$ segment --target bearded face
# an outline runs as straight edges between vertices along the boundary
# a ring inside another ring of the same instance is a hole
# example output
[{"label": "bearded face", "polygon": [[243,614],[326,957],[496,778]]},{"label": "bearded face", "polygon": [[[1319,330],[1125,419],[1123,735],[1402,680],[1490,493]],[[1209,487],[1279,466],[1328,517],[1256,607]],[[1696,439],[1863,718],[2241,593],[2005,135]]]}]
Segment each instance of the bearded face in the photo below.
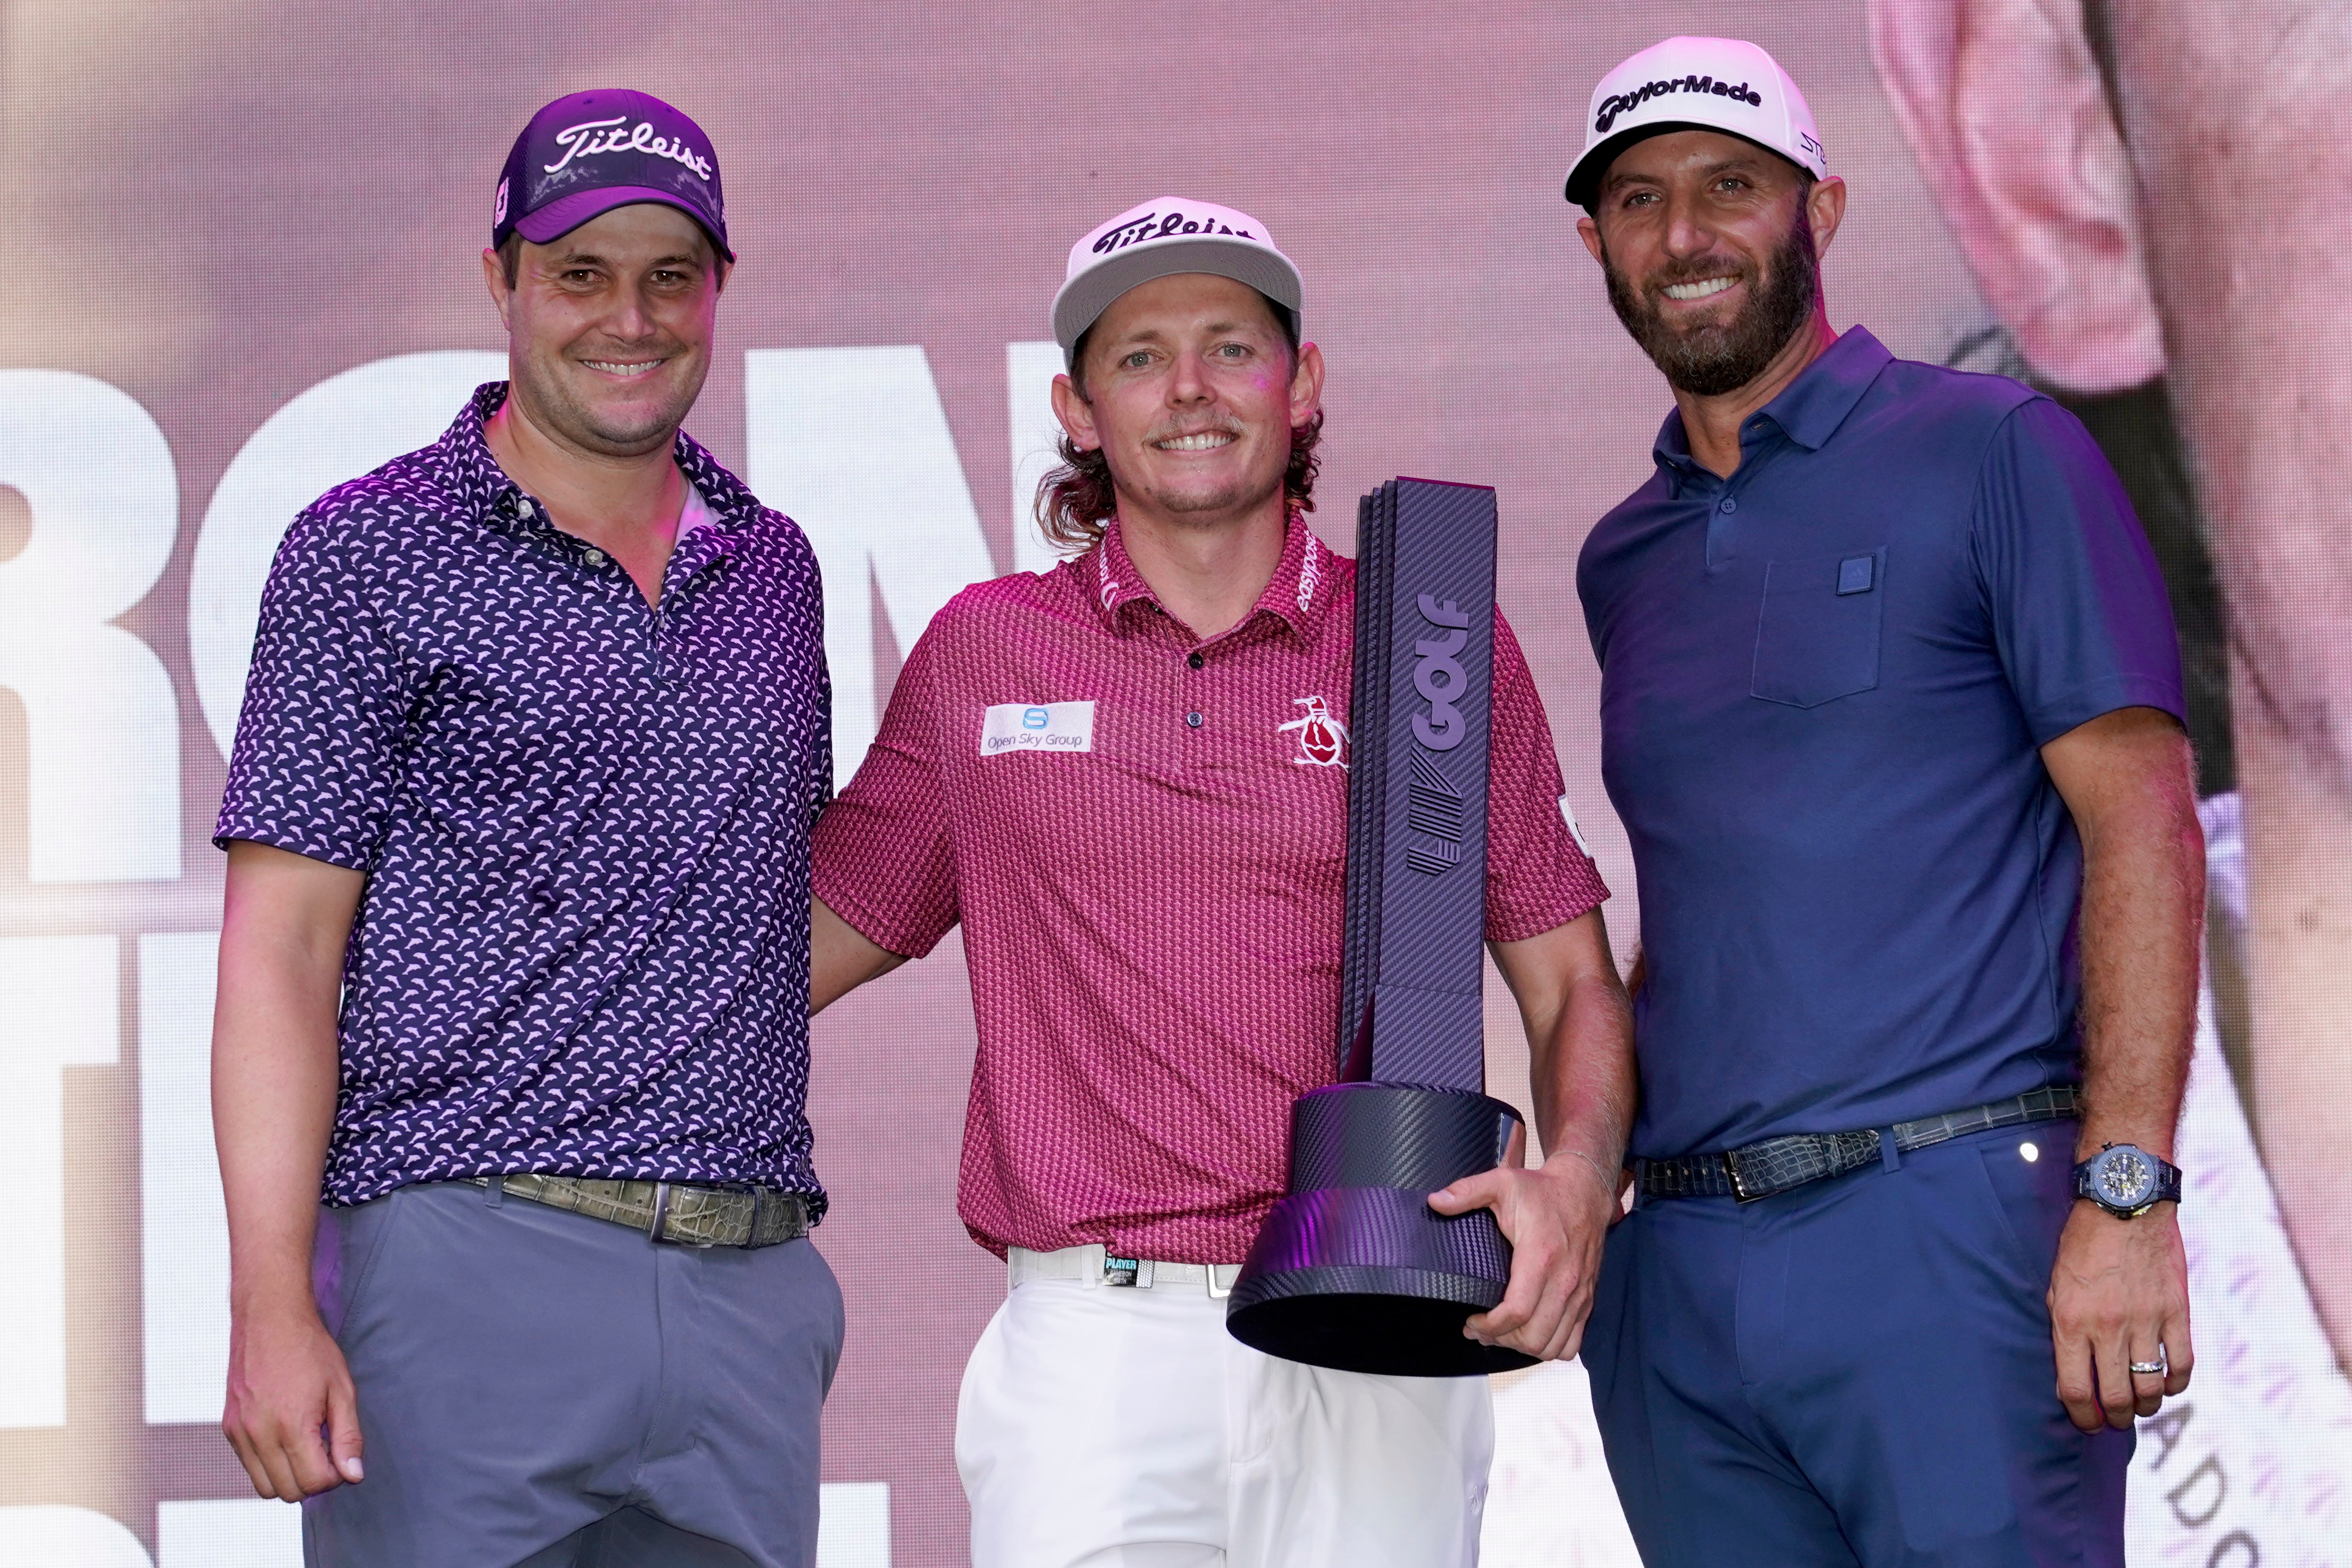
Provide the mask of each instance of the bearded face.
[{"label": "bearded face", "polygon": [[[1782,240],[1761,262],[1720,247],[1701,257],[1669,259],[1638,280],[1621,270],[1604,247],[1602,258],[1609,298],[1620,321],[1675,388],[1701,397],[1726,395],[1755,380],[1811,316],[1819,295],[1818,258],[1804,202],[1800,198]],[[1741,301],[1728,314],[1696,315],[1677,310],[1682,320],[1668,320],[1668,289],[1686,294],[1711,288],[1733,294]]]}]

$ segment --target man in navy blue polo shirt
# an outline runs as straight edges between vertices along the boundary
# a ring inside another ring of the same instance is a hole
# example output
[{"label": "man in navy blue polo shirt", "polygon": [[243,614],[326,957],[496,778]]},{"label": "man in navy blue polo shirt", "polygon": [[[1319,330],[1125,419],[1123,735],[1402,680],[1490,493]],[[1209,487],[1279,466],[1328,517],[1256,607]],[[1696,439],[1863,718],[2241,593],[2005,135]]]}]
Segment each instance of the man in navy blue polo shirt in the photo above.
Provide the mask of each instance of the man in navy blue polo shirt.
[{"label": "man in navy blue polo shirt", "polygon": [[1817,269],[1846,205],[1800,93],[1764,50],[1733,40],[1671,38],[1604,79],[1567,190],[1619,316],[1674,389],[1652,478],[1590,534],[1579,585],[1603,679],[1604,779],[1633,847],[1641,899],[1633,1212],[1612,1232],[1585,1347],[1611,1468],[1646,1562],[1660,1564],[2121,1563],[2123,1486],[2134,1421],[2186,1387],[2192,1358],[2170,1149],[2193,1026],[2203,880],[2172,627],[2158,569],[2114,476],[2074,419],[2019,384],[1897,361],[1866,331],[1829,329]]},{"label": "man in navy blue polo shirt", "polygon": [[550,103],[518,137],[497,192],[484,275],[510,337],[511,381],[481,387],[438,442],[330,492],[294,521],[271,571],[216,836],[229,854],[215,1051],[215,1122],[231,1231],[233,1334],[225,1428],[259,1493],[305,1504],[307,1562],[387,1568],[720,1563],[804,1568],[815,1554],[820,1407],[841,1347],[841,1294],[805,1234],[823,1211],[806,1119],[809,830],[831,783],[818,574],[809,542],[678,429],[702,385],[730,252],[715,151],[687,117],[642,93],[597,91]]}]

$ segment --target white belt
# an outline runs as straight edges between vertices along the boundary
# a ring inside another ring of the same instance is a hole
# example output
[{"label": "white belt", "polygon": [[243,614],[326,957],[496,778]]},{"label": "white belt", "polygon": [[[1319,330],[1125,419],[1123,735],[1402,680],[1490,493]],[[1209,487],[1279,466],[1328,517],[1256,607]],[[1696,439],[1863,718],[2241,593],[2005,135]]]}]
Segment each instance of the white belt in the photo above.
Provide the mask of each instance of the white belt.
[{"label": "white belt", "polygon": [[1091,1285],[1146,1289],[1172,1285],[1204,1287],[1209,1297],[1219,1300],[1230,1295],[1241,1266],[1237,1264],[1202,1265],[1114,1257],[1100,1244],[1040,1252],[1013,1246],[1007,1250],[1009,1289],[1033,1279],[1076,1280]]}]

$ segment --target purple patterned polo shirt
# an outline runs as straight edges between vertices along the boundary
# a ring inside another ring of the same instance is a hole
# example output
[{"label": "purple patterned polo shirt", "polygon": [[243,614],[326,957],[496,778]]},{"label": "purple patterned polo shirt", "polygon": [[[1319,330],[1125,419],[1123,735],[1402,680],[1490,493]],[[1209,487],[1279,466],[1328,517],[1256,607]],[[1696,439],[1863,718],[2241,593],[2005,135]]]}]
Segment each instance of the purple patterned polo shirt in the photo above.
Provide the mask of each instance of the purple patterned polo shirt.
[{"label": "purple patterned polo shirt", "polygon": [[487,384],[438,442],[330,492],[295,520],[268,579],[215,841],[262,842],[368,874],[343,976],[339,1102],[324,1184],[330,1203],[356,1205],[407,1184],[501,1172],[767,1184],[818,1195],[807,1121],[809,828],[830,792],[829,702],[818,567],[806,538],[681,433],[676,460],[709,506],[709,522],[678,540],[655,610],[616,562],[556,529],[496,464],[481,432],[507,389]]}]

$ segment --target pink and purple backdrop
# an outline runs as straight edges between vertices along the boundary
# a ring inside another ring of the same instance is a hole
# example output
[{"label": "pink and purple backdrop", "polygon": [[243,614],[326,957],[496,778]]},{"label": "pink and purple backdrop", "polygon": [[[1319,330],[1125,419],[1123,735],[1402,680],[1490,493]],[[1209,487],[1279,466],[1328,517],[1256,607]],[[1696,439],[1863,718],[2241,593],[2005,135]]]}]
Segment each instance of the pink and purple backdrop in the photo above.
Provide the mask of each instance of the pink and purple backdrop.
[{"label": "pink and purple backdrop", "polygon": [[[2210,769],[2218,884],[2213,999],[2183,1142],[2201,1360],[2193,1393],[2144,1436],[2131,1504],[2135,1561],[2151,1564],[2352,1562],[2352,1245],[2302,1173],[2351,1146],[2351,883],[2329,726],[2250,719],[2245,681],[2275,670],[2320,718],[2352,710],[2352,672],[2321,636],[2352,591],[2343,514],[2271,475],[2258,453],[2352,406],[2330,334],[2231,288],[2196,172],[2231,158],[2263,97],[2218,93],[2201,131],[2152,115],[2186,61],[2256,79],[2218,8],[2160,3],[2114,27],[2065,0],[1805,0],[1795,5],[0,5],[0,1142],[14,1194],[0,1261],[0,1564],[288,1564],[292,1511],[256,1501],[215,1427],[225,1353],[226,1248],[204,1095],[221,860],[208,843],[262,571],[291,512],[317,492],[436,434],[504,350],[477,262],[506,144],[541,101],[590,85],[639,86],[695,114],[719,145],[741,264],[724,300],[716,369],[688,427],[814,537],[826,567],[844,777],[927,616],[965,582],[1049,560],[1025,515],[1045,436],[1046,310],[1071,238],[1136,200],[1192,194],[1258,215],[1306,272],[1307,327],[1331,364],[1321,531],[1349,551],[1353,496],[1401,470],[1496,484],[1503,500],[1502,595],[1549,701],[1570,792],[1616,895],[1608,914],[1622,950],[1637,929],[1632,867],[1597,778],[1594,668],[1573,596],[1573,557],[1590,522],[1644,475],[1665,389],[1612,318],[1559,191],[1591,84],[1610,63],[1672,31],[1739,33],[1771,47],[1804,85],[1853,206],[1825,269],[1833,321],[1866,323],[1902,354],[2016,370],[2083,399],[2124,463],[2179,504],[2184,541],[2231,602],[2184,596],[2183,624],[2241,683],[2235,766]],[[965,1560],[950,1436],[960,1368],[1003,1284],[953,1217],[953,1182],[972,1033],[954,942],[822,1019],[811,1107],[835,1212],[819,1239],[847,1290],[851,1335],[826,1416],[826,1568],[932,1568]],[[1501,1439],[1486,1536],[1493,1564],[1631,1563],[1576,1366],[1497,1380]],[[2346,74],[2324,7],[2258,0],[2298,26],[2315,82]],[[1501,993],[1490,995],[1490,1077],[1524,1106],[1525,1052]],[[2327,214],[2309,266],[2342,266],[2345,219]],[[2257,223],[2303,209],[2276,191],[2253,198]],[[2307,569],[2284,580],[2258,565],[2283,549]],[[2305,895],[2314,924],[2263,914]],[[2227,713],[2200,741],[2228,758]],[[2304,404],[2252,396],[2284,378]]]}]

